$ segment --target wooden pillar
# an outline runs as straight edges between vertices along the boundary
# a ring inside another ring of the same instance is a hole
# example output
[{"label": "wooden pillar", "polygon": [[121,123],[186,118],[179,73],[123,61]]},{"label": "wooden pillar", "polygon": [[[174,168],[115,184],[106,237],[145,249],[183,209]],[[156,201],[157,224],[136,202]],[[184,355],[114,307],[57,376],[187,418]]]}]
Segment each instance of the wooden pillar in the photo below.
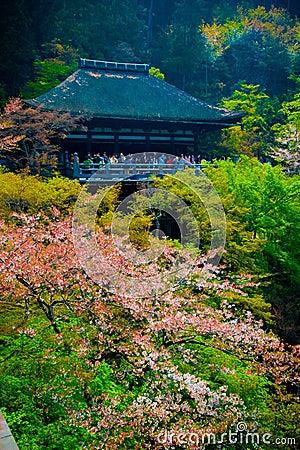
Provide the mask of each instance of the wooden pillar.
[{"label": "wooden pillar", "polygon": [[119,133],[115,133],[114,136],[114,154],[119,154]]},{"label": "wooden pillar", "polygon": [[86,156],[89,154],[92,154],[92,130],[90,129],[88,129],[87,134],[87,138],[86,153],[87,151]]},{"label": "wooden pillar", "polygon": [[145,134],[146,144],[146,151],[149,152],[150,152],[151,148],[150,136],[150,132],[148,131],[147,130]]},{"label": "wooden pillar", "polygon": [[175,135],[173,130],[171,133],[171,154],[175,155]]},{"label": "wooden pillar", "polygon": [[194,156],[196,156],[199,152],[198,144],[199,144],[198,134],[194,132],[193,134],[194,138]]},{"label": "wooden pillar", "polygon": [[68,172],[69,166],[69,157],[68,150],[66,149],[64,149],[63,158],[63,174],[66,176]]}]

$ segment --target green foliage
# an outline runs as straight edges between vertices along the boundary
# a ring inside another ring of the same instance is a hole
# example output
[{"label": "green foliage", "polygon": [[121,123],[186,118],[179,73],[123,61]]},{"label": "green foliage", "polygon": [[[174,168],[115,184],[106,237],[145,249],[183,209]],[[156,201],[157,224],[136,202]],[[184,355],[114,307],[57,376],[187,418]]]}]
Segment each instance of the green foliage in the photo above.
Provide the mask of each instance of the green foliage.
[{"label": "green foliage", "polygon": [[[214,64],[217,62],[222,64],[222,71],[225,76],[219,78],[223,83],[223,90],[231,95],[233,89],[243,80],[248,84],[256,85],[258,84],[265,88],[272,96],[279,95],[286,89],[288,75],[292,65],[291,52],[293,47],[292,43],[296,37],[296,28],[285,10],[272,7],[268,11],[264,6],[259,6],[255,9],[237,8],[237,14],[226,17],[221,22],[217,21],[212,26],[204,24],[203,31],[207,37],[210,46]],[[211,76],[218,76],[218,72],[213,72]]]},{"label": "green foliage", "polygon": [[[261,89],[259,85],[248,85],[241,82],[241,90],[235,90],[231,97],[222,100],[222,104],[225,108],[240,111],[246,113],[242,120],[243,130],[237,127],[233,127],[223,132],[223,147],[231,149],[231,152],[248,154],[249,156],[254,155],[259,156],[264,148],[268,128],[267,123],[267,118],[265,112],[269,102],[269,96]],[[264,135],[264,141],[262,138]]]},{"label": "green foliage", "polygon": [[50,204],[56,207],[63,216],[66,216],[72,214],[74,204],[76,201],[79,193],[81,189],[80,183],[76,180],[71,180],[67,178],[60,176],[56,176],[45,180],[46,188],[47,192],[46,203]]},{"label": "green foliage", "polygon": [[165,75],[161,72],[159,68],[153,67],[152,66],[149,70],[149,73],[153,76],[161,80],[164,80],[165,79]]},{"label": "green foliage", "polygon": [[193,83],[193,78],[201,66],[202,68],[205,58],[205,53],[204,38],[198,31],[198,26],[195,24],[172,23],[169,27],[168,31],[161,38],[163,42],[158,42],[158,46],[153,52],[153,58],[156,65],[159,66],[166,75],[167,81],[184,90],[190,90]]},{"label": "green foliage", "polygon": [[215,390],[224,385],[228,386],[228,392],[240,395],[248,408],[256,409],[259,414],[263,414],[267,412],[267,403],[270,396],[269,389],[272,385],[269,380],[261,376],[252,374],[251,371],[244,362],[230,355],[225,354],[219,350],[206,346],[204,342],[200,342],[198,346],[194,344],[185,344],[180,346],[174,353],[174,359],[177,352],[177,363],[186,372],[191,373],[195,373],[195,369],[192,357],[190,362],[188,356],[184,358],[178,358],[179,353],[192,354],[197,361],[196,374],[200,377],[208,381]]},{"label": "green foliage", "polygon": [[[242,220],[246,225],[246,230],[252,234],[252,239],[260,239],[260,244],[268,258],[274,263],[274,257],[277,261],[277,269],[287,270],[290,275],[295,277],[300,281],[298,277],[298,264],[295,257],[299,250],[298,246],[294,239],[298,234],[299,220],[299,207],[298,203],[299,189],[299,179],[285,176],[280,167],[272,167],[268,164],[262,165],[255,159],[241,157],[236,165],[229,161],[219,162],[216,169],[212,164],[205,169],[223,199],[225,194],[224,187],[232,197],[232,202],[236,208],[241,207],[245,208],[243,214]],[[220,182],[224,178],[226,184]]]},{"label": "green foliage", "polygon": [[6,101],[5,94],[5,90],[2,84],[0,84],[0,110],[2,110],[5,105]]},{"label": "green foliage", "polygon": [[44,54],[47,53],[47,58],[34,62],[35,81],[28,81],[21,90],[21,97],[28,99],[42,95],[62,82],[72,73],[77,69],[77,62],[78,56],[76,51],[68,45],[64,46],[56,39],[49,43],[43,45]]},{"label": "green foliage", "polygon": [[[60,346],[45,323],[39,321],[31,324],[31,325],[44,331],[40,334],[29,335],[21,329],[2,340],[1,356],[2,360],[1,371],[0,404],[19,447],[28,450],[43,448],[57,450],[63,448],[67,450],[75,449],[79,450],[83,448],[83,442],[89,443],[88,433],[82,428],[77,427],[68,424],[68,414],[66,408],[69,402],[78,408],[85,402],[83,392],[73,376],[71,368],[80,370],[80,360],[76,360],[75,353],[68,354],[65,346]],[[69,391],[70,395],[63,405],[59,400],[64,389]],[[17,354],[18,358],[13,357]],[[55,369],[59,366],[60,370]]]},{"label": "green foliage", "polygon": [[78,220],[82,220],[84,224],[89,222],[94,223],[95,217],[97,217],[96,222],[97,226],[109,232],[115,210],[120,202],[119,195],[120,197],[121,185],[117,184],[113,186],[100,187],[94,192],[90,192],[87,186],[82,187],[80,193],[81,198],[86,200],[86,202],[82,201],[83,206],[78,213],[79,215]]},{"label": "green foliage", "polygon": [[28,81],[24,87],[21,91],[21,96],[26,99],[34,98],[43,94],[47,92],[51,89],[55,87],[63,81],[72,73],[76,70],[76,66],[68,66],[59,61],[47,60],[42,61],[36,61],[34,64],[36,75],[36,81]]},{"label": "green foliage", "polygon": [[[184,174],[180,172],[176,173],[176,178],[166,176],[162,179],[156,179],[155,184],[157,188],[170,193],[183,200],[184,204],[189,208],[196,219],[198,224],[198,229],[194,229],[194,225],[190,221],[190,217],[187,209],[182,205],[178,204],[178,209],[177,213],[183,225],[187,237],[190,236],[189,242],[191,242],[194,234],[199,233],[199,238],[201,245],[201,250],[205,251],[209,250],[211,238],[210,220],[208,212],[209,208],[212,208],[215,200],[209,189],[204,179],[195,175],[193,170],[185,170]],[[206,201],[206,205],[203,204],[204,197]]]},{"label": "green foliage", "polygon": [[297,84],[297,90],[294,95],[292,100],[283,102],[282,105],[280,112],[284,115],[288,123],[289,123],[295,126],[297,131],[300,131],[300,121],[299,117],[300,109],[300,94],[299,90],[300,84],[300,77],[297,77],[295,80]]},{"label": "green foliage", "polygon": [[[153,222],[153,218],[150,213],[145,213],[141,212],[137,215],[133,216],[133,217],[130,223],[129,232],[130,241],[138,248],[146,249],[150,245],[149,240],[149,229]],[[127,217],[126,222],[127,224]]]},{"label": "green foliage", "polygon": [[261,90],[259,85],[249,85],[241,82],[240,90],[235,90],[230,99],[223,99],[223,106],[229,109],[240,111],[245,113],[245,115],[242,122],[244,126],[246,131],[265,130],[266,122],[266,118],[262,114],[264,110],[268,97],[263,90]]},{"label": "green foliage", "polygon": [[[210,176],[210,172],[214,170],[212,165],[208,165],[206,171],[218,192],[222,201],[226,215],[226,251],[223,257],[223,260],[231,271],[255,270],[255,263],[254,256],[259,250],[260,242],[254,239],[252,234],[247,228],[247,223],[243,221],[248,208],[244,205],[235,203],[232,193],[226,190],[226,179],[221,176],[217,170],[214,172],[218,179]],[[211,224],[211,219],[208,213],[209,210],[213,211],[216,206],[217,200],[211,187],[208,185],[205,177],[198,177],[191,171],[187,171],[176,175],[177,180],[166,177],[156,182],[156,186],[173,193],[184,200],[184,201],[191,210],[198,223],[199,233],[201,246],[201,250],[206,251],[210,248],[212,235]],[[182,182],[178,181],[182,178]]]},{"label": "green foliage", "polygon": [[[299,177],[287,177],[280,167],[272,167],[267,164],[261,164],[257,159],[241,156],[236,164],[229,159],[225,161],[215,161],[211,164],[207,164],[203,170],[208,176],[220,196],[226,215],[226,245],[222,260],[230,279],[235,279],[235,274],[242,275],[250,272],[249,296],[242,296],[233,292],[225,294],[229,301],[242,308],[250,309],[258,317],[270,322],[275,309],[271,310],[270,303],[276,310],[285,311],[278,327],[282,327],[287,319],[288,309],[283,305],[288,291],[281,291],[284,284],[291,294],[300,283],[300,270],[299,259],[300,249],[298,240],[300,219],[299,200]],[[166,177],[156,180],[155,186],[182,198],[192,211],[198,223],[202,251],[206,251],[211,245],[211,226],[206,207],[210,204],[208,192],[203,189],[203,178],[195,176],[192,172],[185,171],[176,175],[176,179]],[[292,303],[297,311],[299,300],[295,295]],[[237,286],[246,282],[236,279]],[[206,208],[199,198],[205,198]],[[255,283],[261,285],[257,290]],[[251,289],[251,281],[255,285]],[[294,320],[294,329],[297,327]]]},{"label": "green foliage", "polygon": [[[299,191],[300,185],[298,176],[290,177],[286,175],[279,166],[273,167],[267,164],[261,164],[255,159],[240,157],[238,163],[234,164],[229,160],[206,166],[205,170],[221,197],[226,211],[227,227],[227,238],[226,251],[223,261],[234,271],[242,271],[247,268],[254,277],[262,286],[266,302],[272,304],[278,318],[278,326],[284,332],[286,321],[292,323],[294,331],[299,327],[296,325],[299,312],[299,297],[296,293],[300,284],[300,268],[299,261],[300,249],[298,240],[300,219],[299,198]],[[291,329],[288,336],[292,336]],[[260,307],[260,312],[265,309]],[[254,305],[250,308],[254,310]]]},{"label": "green foliage", "polygon": [[275,123],[271,128],[274,135],[274,140],[269,147],[269,155],[276,161],[283,164],[291,173],[298,172],[298,168],[300,160],[299,142],[300,134],[300,123],[299,119],[300,105],[300,94],[299,89],[300,81],[300,77],[292,77],[296,82],[297,88],[291,100],[282,102],[281,109],[278,111],[283,114],[283,118],[279,123]]},{"label": "green foliage", "polygon": [[31,214],[37,214],[41,213],[52,216],[54,206],[64,216],[71,214],[75,202],[81,188],[79,183],[75,180],[71,180],[59,176],[45,180],[38,176],[29,175],[28,171],[23,171],[17,174],[15,173],[2,171],[0,174],[0,217],[8,221],[12,212]]}]

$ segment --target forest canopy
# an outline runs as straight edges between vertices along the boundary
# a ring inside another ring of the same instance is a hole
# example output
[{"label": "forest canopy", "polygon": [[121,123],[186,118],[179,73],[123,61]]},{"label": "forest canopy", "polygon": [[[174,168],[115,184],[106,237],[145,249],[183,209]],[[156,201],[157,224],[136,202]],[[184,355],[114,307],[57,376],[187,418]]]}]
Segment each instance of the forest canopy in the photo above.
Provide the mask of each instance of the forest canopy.
[{"label": "forest canopy", "polygon": [[259,84],[273,96],[282,96],[295,86],[289,76],[299,74],[299,6],[296,0],[259,1],[253,0],[236,2],[236,0],[206,2],[202,0],[170,0],[162,2],[154,0],[73,1],[69,2],[47,1],[14,0],[2,2],[2,12],[0,20],[0,52],[2,63],[0,70],[0,84],[2,88],[2,100],[21,94],[25,98],[39,94],[30,84],[36,80],[47,90],[61,81],[76,68],[78,57],[148,63],[160,68],[165,75],[167,81],[200,97],[204,97],[214,102],[230,95],[241,80],[250,84]]}]

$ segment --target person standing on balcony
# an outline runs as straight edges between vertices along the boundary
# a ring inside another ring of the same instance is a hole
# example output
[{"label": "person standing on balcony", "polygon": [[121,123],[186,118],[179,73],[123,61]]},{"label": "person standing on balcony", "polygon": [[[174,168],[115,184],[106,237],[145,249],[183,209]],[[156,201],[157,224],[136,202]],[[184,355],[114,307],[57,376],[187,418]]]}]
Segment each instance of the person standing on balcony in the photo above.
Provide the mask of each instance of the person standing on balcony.
[{"label": "person standing on balcony", "polygon": [[80,174],[80,169],[78,153],[76,151],[73,156],[73,178],[75,179],[79,178]]}]

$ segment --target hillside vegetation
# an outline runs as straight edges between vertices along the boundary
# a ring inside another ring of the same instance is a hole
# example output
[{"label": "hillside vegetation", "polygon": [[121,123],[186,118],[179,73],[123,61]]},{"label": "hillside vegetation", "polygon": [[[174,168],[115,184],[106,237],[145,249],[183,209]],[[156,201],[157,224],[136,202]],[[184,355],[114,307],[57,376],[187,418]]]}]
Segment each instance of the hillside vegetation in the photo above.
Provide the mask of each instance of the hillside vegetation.
[{"label": "hillside vegetation", "polygon": [[[169,0],[51,1],[12,0],[3,2],[0,18],[0,104],[0,407],[21,450],[214,449],[299,449],[300,242],[299,159],[300,125],[300,26],[297,1],[239,1]],[[82,125],[81,119],[28,107],[23,100],[45,93],[77,69],[77,57],[150,63],[152,74],[211,103],[245,113],[241,125],[198,137],[202,168],[198,175],[191,169],[151,181],[158,207],[152,207],[149,195],[133,195],[124,209],[120,208],[122,188],[118,185],[93,191],[59,175],[57,157],[70,130]],[[171,209],[175,197],[177,217],[189,237],[198,234],[198,244],[158,238],[151,233],[164,213],[159,204]]]}]

